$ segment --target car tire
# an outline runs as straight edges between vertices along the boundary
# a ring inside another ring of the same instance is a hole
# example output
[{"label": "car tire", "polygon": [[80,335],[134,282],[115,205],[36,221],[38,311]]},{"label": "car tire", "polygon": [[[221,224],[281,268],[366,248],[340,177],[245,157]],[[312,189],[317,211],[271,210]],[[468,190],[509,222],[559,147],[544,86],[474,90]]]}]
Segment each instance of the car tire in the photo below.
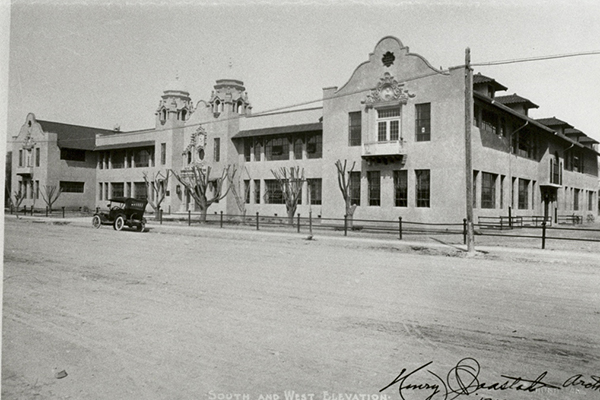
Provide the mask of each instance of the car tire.
[{"label": "car tire", "polygon": [[95,215],[92,220],[92,224],[94,228],[99,229],[101,226],[101,220],[99,216],[97,215]]},{"label": "car tire", "polygon": [[123,216],[121,215],[119,215],[115,220],[113,226],[115,230],[120,231],[122,230],[125,224],[125,220]]}]

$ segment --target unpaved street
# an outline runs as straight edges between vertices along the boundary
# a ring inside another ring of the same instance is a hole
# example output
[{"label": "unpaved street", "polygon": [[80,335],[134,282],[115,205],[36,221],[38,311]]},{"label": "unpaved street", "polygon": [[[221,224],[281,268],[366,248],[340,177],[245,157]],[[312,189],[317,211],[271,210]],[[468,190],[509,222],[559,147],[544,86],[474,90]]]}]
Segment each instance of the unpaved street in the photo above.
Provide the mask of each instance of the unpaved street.
[{"label": "unpaved street", "polygon": [[[593,376],[600,376],[600,262],[562,255],[539,258],[534,254],[518,253],[486,254],[467,259],[455,250],[405,249],[394,243],[323,238],[307,242],[302,235],[272,235],[261,233],[151,229],[148,233],[116,232],[111,229],[5,219],[2,399],[195,399],[226,400],[225,394],[249,394],[244,400],[284,400],[291,389],[307,397],[293,400],[339,400],[336,395],[377,394],[406,368],[406,374],[433,360],[425,369],[383,391],[387,399],[400,399],[399,385],[435,383],[442,388],[432,399],[444,399],[443,383],[457,382],[447,373],[463,358],[468,371],[481,382],[515,383],[516,378],[533,381],[545,372],[532,391],[509,388],[477,391],[464,388],[460,399],[600,399],[600,382],[596,389]],[[425,399],[436,390],[407,388],[401,391],[405,399]],[[56,373],[65,370],[68,376],[58,380]]]}]

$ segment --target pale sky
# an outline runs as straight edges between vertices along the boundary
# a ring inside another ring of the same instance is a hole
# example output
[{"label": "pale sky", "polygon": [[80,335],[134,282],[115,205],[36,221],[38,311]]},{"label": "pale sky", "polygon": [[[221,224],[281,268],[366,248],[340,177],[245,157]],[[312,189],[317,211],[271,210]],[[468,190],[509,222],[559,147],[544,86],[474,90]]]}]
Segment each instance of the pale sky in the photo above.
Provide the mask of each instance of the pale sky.
[{"label": "pale sky", "polygon": [[[72,2],[54,0],[42,2],[14,1],[11,11],[8,116],[8,138],[17,134],[29,111],[39,119],[111,129],[118,123],[124,131],[153,127],[156,108],[163,90],[178,73],[195,102],[209,97],[216,79],[231,78],[244,81],[254,112],[322,98],[322,87],[343,86],[357,66],[367,60],[379,39],[388,35],[395,36],[413,52],[422,55],[434,66],[446,68],[464,63],[465,47],[471,47],[472,63],[600,50],[600,1],[511,1],[507,2],[435,1],[393,1],[346,2],[336,1],[288,2],[282,5],[272,2],[179,2],[168,6],[166,1],[135,0],[119,6],[97,1]],[[600,141],[600,55],[476,68],[475,71],[492,77],[509,88],[506,94],[518,93],[541,107],[530,114],[534,118],[556,116]]]}]

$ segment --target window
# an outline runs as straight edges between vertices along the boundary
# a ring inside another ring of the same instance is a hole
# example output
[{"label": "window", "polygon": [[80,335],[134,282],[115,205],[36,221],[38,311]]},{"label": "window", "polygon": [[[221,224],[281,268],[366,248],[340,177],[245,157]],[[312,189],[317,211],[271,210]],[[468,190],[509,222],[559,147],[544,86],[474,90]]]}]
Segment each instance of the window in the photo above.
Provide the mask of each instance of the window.
[{"label": "window", "polygon": [[480,128],[481,125],[479,116],[481,111],[480,107],[478,105],[474,105],[473,118],[473,123],[476,127]]},{"label": "window", "polygon": [[220,138],[214,138],[214,160],[215,162],[219,162],[220,160]]},{"label": "window", "polygon": [[263,139],[255,139],[254,142],[254,161],[259,161],[261,160],[262,140]]},{"label": "window", "polygon": [[573,209],[574,211],[578,211],[579,209],[579,189],[575,189],[574,191],[573,204]]},{"label": "window", "polygon": [[60,159],[62,160],[75,161],[79,161],[84,162],[85,160],[85,150],[62,148],[61,147]]},{"label": "window", "polygon": [[301,137],[296,137],[294,140],[294,159],[296,160],[300,160],[302,159],[303,147],[303,138]]},{"label": "window", "polygon": [[260,195],[260,180],[254,180],[254,202],[255,204],[259,204],[261,203],[260,200],[261,196]]},{"label": "window", "polygon": [[369,199],[369,206],[380,206],[380,171],[368,171],[367,174],[368,187]]},{"label": "window", "polygon": [[277,180],[265,180],[265,193],[264,195],[266,204],[285,204],[285,203],[281,186]]},{"label": "window", "polygon": [[124,184],[122,183],[111,183],[111,197],[124,197]]},{"label": "window", "polygon": [[289,141],[287,137],[283,138],[275,138],[266,140],[265,151],[265,156],[267,161],[278,160],[289,160]]},{"label": "window", "polygon": [[501,175],[500,186],[500,209],[503,209],[504,207],[504,192],[505,176],[503,175]]},{"label": "window", "polygon": [[431,131],[430,127],[431,123],[430,112],[430,103],[426,103],[422,104],[416,104],[416,119],[415,123],[416,129],[416,141],[430,141]]},{"label": "window", "polygon": [[482,186],[481,191],[481,208],[485,208],[490,209],[496,208],[496,185],[497,175],[489,173],[482,172],[482,176],[481,183]]},{"label": "window", "polygon": [[146,186],[145,182],[134,182],[134,193],[132,197],[137,198],[135,199],[146,200],[148,197],[148,189]]},{"label": "window", "polygon": [[166,143],[161,143],[161,165],[165,165],[166,163]]},{"label": "window", "polygon": [[125,158],[126,154],[125,151],[120,150],[112,153],[111,162],[112,167],[113,169],[117,169],[124,168],[125,162]]},{"label": "window", "polygon": [[519,156],[527,158],[534,159],[536,155],[536,142],[534,137],[532,133],[526,129],[523,129],[512,135],[512,142],[513,154],[517,154]]},{"label": "window", "polygon": [[40,148],[36,148],[35,151],[35,166],[38,167],[40,166]]},{"label": "window", "polygon": [[408,178],[406,170],[396,170],[393,175],[394,183],[394,205],[397,207],[407,207],[408,191]]},{"label": "window", "polygon": [[477,208],[477,180],[479,175],[479,171],[475,170],[473,170],[472,188],[473,208]]},{"label": "window", "polygon": [[519,178],[518,199],[518,208],[521,209],[528,209],[528,193],[529,185],[530,181],[528,180]]},{"label": "window", "polygon": [[34,199],[35,194],[34,191],[34,181],[30,180],[32,181],[29,181],[30,191],[29,189],[30,198],[33,199]]},{"label": "window", "polygon": [[361,131],[362,127],[362,114],[359,110],[358,112],[349,112],[349,146],[360,146],[362,141],[361,137],[362,135]]},{"label": "window", "polygon": [[244,193],[245,203],[248,204],[250,203],[250,180],[244,180]]},{"label": "window", "polygon": [[23,150],[19,150],[19,160],[18,165],[19,167],[23,167]]},{"label": "window", "polygon": [[309,190],[310,200],[309,204],[318,205],[322,204],[322,179],[308,179],[307,182],[308,182]]},{"label": "window", "polygon": [[66,193],[83,193],[84,191],[84,182],[62,181],[60,181],[60,188],[61,192]]},{"label": "window", "polygon": [[39,197],[39,180],[36,180],[35,183],[35,198],[36,200],[39,199],[40,195]]},{"label": "window", "polygon": [[307,136],[307,148],[306,150],[308,159],[322,158],[322,134],[313,134]]},{"label": "window", "polygon": [[594,192],[592,191],[588,191],[588,211],[593,211],[593,198]]},{"label": "window", "polygon": [[430,207],[430,170],[415,170],[416,180],[416,207]]},{"label": "window", "polygon": [[251,160],[252,147],[251,149],[252,142],[252,139],[250,138],[245,138],[244,143],[244,157],[246,162],[250,162]]},{"label": "window", "polygon": [[378,141],[382,142],[398,140],[400,132],[400,110],[399,106],[394,108],[382,109],[377,110],[378,116]]},{"label": "window", "polygon": [[361,192],[361,181],[360,172],[352,172],[350,175],[350,182],[349,187],[350,201],[351,205],[355,205],[360,206]]},{"label": "window", "polygon": [[499,133],[498,128],[498,116],[494,112],[484,109],[483,109],[481,113],[482,114],[481,119],[481,130],[495,135]]},{"label": "window", "polygon": [[151,151],[148,149],[136,149],[134,152],[134,165],[136,168],[141,167],[147,167],[150,165]]},{"label": "window", "polygon": [[98,190],[99,196],[99,200],[103,200],[103,183],[99,183],[99,192]]}]

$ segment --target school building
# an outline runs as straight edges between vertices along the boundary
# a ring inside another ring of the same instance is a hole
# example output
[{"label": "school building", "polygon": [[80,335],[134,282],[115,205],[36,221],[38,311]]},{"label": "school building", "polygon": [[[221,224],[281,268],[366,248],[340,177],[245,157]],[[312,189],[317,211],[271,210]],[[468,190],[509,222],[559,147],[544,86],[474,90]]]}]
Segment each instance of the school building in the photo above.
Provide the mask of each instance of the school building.
[{"label": "school building", "polygon": [[[394,37],[385,37],[378,42],[366,61],[358,65],[344,85],[324,88],[321,107],[253,114],[250,98],[242,80],[218,79],[209,98],[194,103],[179,79],[169,84],[159,100],[154,128],[125,132],[37,120],[33,113],[28,114],[19,132],[13,138],[12,189],[25,195],[21,206],[45,208],[41,192],[48,187],[60,187],[62,193],[54,207],[104,209],[109,198],[123,196],[146,198],[149,194],[142,178],[171,170],[185,174],[193,163],[211,167],[214,178],[228,165],[236,165],[241,188],[248,188],[245,207],[247,214],[286,215],[281,192],[271,170],[300,166],[306,179],[297,212],[303,215],[342,218],[346,209],[338,184],[336,160],[355,166],[349,177],[352,203],[357,205],[355,219],[398,219],[427,222],[461,222],[466,214],[465,111],[465,67],[439,70]],[[475,221],[480,217],[516,216],[575,215],[598,215],[598,142],[558,117],[532,119],[528,111],[539,107],[529,99],[507,92],[508,88],[494,79],[475,72],[473,79],[472,159]],[[192,198],[174,177],[170,177],[162,210],[173,213],[198,210]],[[209,208],[208,212],[241,213],[232,193]]]}]

